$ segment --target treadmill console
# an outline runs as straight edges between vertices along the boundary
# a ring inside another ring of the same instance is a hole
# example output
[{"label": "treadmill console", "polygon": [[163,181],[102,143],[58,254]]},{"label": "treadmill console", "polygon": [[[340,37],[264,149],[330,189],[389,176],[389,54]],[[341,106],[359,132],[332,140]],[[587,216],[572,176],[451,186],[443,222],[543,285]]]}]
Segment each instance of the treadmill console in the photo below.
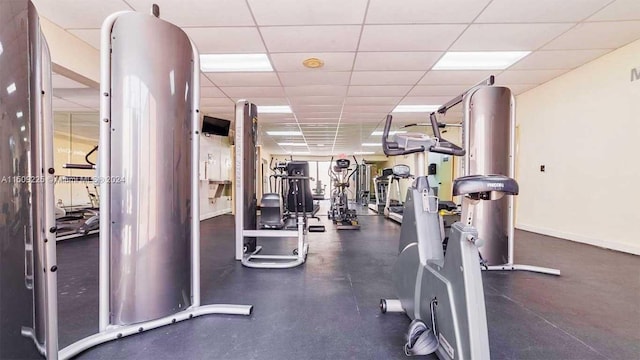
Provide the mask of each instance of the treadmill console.
[{"label": "treadmill console", "polygon": [[340,170],[347,169],[350,167],[350,160],[348,159],[338,159],[334,162],[336,163],[335,167]]},{"label": "treadmill console", "polygon": [[402,178],[407,178],[411,177],[410,170],[409,166],[403,164],[399,164],[394,166],[393,165],[392,172],[395,177]]}]

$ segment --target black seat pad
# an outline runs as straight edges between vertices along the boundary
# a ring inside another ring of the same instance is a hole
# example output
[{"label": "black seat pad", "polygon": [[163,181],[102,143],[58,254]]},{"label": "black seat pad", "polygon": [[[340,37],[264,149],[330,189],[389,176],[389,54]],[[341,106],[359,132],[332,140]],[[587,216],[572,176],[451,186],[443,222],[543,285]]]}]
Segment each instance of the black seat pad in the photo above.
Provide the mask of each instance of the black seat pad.
[{"label": "black seat pad", "polygon": [[453,196],[474,194],[490,192],[498,192],[511,195],[517,195],[519,191],[518,183],[513,179],[503,175],[472,175],[458,178],[453,181]]}]

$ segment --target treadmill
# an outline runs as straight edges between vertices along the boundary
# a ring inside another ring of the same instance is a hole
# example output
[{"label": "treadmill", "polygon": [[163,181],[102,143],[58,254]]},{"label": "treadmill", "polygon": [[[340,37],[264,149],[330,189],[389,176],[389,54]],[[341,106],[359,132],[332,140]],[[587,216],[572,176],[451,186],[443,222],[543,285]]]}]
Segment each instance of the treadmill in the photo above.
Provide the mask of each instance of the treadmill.
[{"label": "treadmill", "polygon": [[[399,185],[401,179],[409,179],[414,176],[410,174],[410,170],[409,166],[403,164],[399,164],[391,167],[391,174],[388,178],[389,184],[384,211],[384,216],[399,223],[402,223],[403,203],[400,199],[401,194]],[[394,183],[398,200],[392,200],[391,191],[394,187]]]},{"label": "treadmill", "polygon": [[392,174],[392,168],[386,168],[382,170],[381,175],[374,178],[374,189],[375,203],[369,204],[368,208],[373,211],[380,215],[382,215],[386,206],[386,201],[389,185],[389,178]]}]

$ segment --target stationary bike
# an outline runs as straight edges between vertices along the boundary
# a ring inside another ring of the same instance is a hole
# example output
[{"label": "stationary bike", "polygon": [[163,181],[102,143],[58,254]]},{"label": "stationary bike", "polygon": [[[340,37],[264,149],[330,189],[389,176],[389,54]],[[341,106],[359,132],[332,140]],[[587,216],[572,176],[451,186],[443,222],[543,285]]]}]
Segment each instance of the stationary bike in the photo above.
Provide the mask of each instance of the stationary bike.
[{"label": "stationary bike", "polygon": [[[472,215],[452,225],[445,252],[443,245],[444,235],[441,229],[438,211],[438,198],[425,173],[425,151],[456,156],[465,155],[463,149],[441,138],[435,114],[430,116],[434,137],[421,134],[408,133],[395,135],[394,141],[387,140],[392,120],[391,115],[387,116],[382,140],[384,153],[390,157],[415,153],[417,157],[416,178],[406,195],[399,247],[400,253],[393,269],[393,279],[399,299],[383,299],[380,303],[381,312],[403,312],[412,319],[404,348],[406,356],[435,354],[441,359],[490,359],[485,303],[481,272],[481,260],[478,250],[482,243],[477,231],[471,224]],[[472,205],[484,200],[496,200],[505,195],[517,195],[518,185],[515,180],[501,175],[475,175],[458,178],[453,183],[453,196],[462,195],[464,201]]]}]

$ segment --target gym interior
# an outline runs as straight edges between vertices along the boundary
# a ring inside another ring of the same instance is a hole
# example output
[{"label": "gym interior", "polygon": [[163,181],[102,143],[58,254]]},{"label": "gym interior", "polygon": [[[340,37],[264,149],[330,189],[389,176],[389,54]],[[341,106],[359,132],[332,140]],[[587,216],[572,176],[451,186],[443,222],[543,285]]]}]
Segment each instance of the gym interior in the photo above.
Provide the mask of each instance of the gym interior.
[{"label": "gym interior", "polygon": [[282,0],[0,0],[0,359],[408,359],[640,359],[640,239],[633,227],[640,222],[638,183],[640,176],[640,0],[327,0],[320,2]]}]

